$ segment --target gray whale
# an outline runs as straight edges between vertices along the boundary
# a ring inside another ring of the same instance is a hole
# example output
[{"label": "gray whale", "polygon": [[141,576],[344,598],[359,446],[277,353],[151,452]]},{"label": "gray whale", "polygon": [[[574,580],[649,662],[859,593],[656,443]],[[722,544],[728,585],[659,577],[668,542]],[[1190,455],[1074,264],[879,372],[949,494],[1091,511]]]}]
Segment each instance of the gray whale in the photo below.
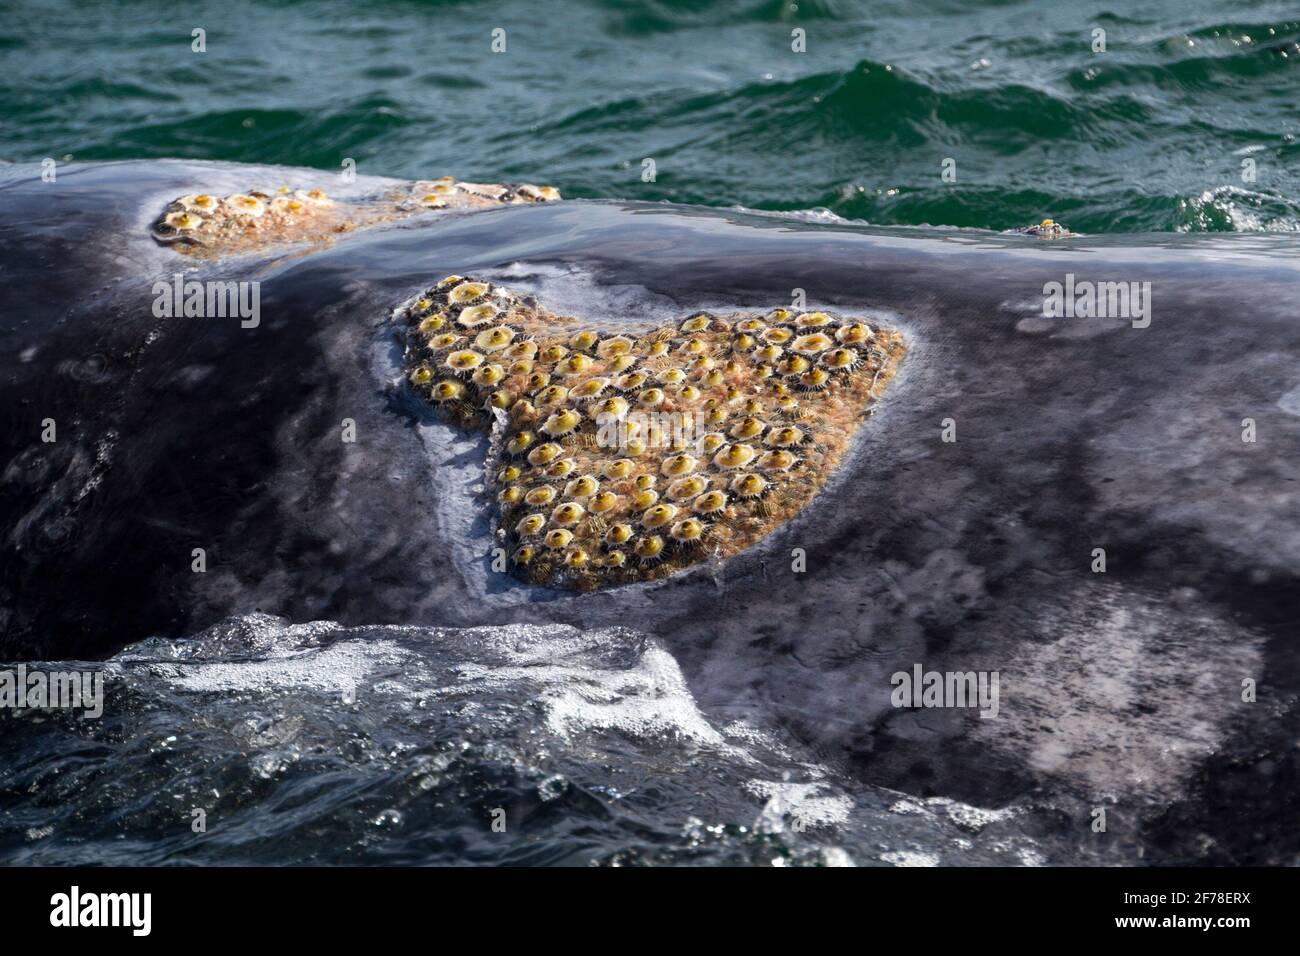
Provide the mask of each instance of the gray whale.
[{"label": "gray whale", "polygon": [[[170,198],[198,187],[239,189],[249,170],[208,164],[143,162],[69,166],[50,184],[29,166],[0,173],[0,326],[5,449],[0,484],[0,659],[101,658],[147,635],[185,635],[231,615],[262,611],[298,620],[462,626],[527,622],[633,626],[668,643],[705,711],[754,713],[810,744],[821,759],[886,787],[1000,805],[1034,794],[1108,861],[1134,862],[1132,834],[1175,855],[1197,840],[1221,862],[1295,862],[1300,840],[1294,824],[1300,605],[1300,310],[1294,240],[1276,236],[1075,238],[1053,242],[952,230],[888,230],[742,212],[639,203],[571,202],[414,220],[350,237],[321,252],[279,249],[218,263],[184,263],[149,239],[148,225]],[[912,345],[903,369],[839,475],[796,520],[730,561],[657,582],[579,596],[530,588],[492,570],[486,510],[479,507],[483,442],[448,430],[403,392],[391,308],[443,272],[497,274],[566,310],[615,318],[627,308],[673,315],[720,304],[763,307],[804,288],[810,303],[889,316]],[[251,330],[234,319],[155,319],[149,308],[153,283],[183,269],[192,277],[261,281],[261,323]],[[890,676],[920,664],[927,670],[1000,672],[1000,716],[984,721],[972,710],[894,708]],[[1043,318],[1043,287],[1070,275],[1081,281],[1151,282],[1152,322],[1142,329],[1125,318]],[[1088,831],[1089,812],[1111,808],[1110,840]],[[356,421],[356,443],[339,440],[342,419]],[[206,549],[207,572],[190,570],[194,547]],[[45,418],[57,422],[57,442],[40,441]],[[1242,680],[1255,681],[1257,701],[1242,701]],[[1093,572],[1095,548],[1105,549],[1106,572]],[[790,568],[800,547],[808,570]]]}]

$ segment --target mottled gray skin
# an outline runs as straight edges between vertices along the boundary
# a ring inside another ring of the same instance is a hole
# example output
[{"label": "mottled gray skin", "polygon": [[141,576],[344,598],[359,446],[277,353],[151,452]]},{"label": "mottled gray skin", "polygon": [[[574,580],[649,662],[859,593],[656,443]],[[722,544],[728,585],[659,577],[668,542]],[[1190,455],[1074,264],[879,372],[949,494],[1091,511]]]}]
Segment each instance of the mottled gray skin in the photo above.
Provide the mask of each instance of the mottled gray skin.
[{"label": "mottled gray skin", "polygon": [[[148,239],[148,224],[168,199],[192,190],[233,191],[261,181],[255,170],[172,162],[68,167],[49,185],[32,168],[10,168],[0,180],[0,326],[5,449],[0,477],[0,658],[100,657],[149,634],[184,635],[228,615],[261,609],[297,620],[458,625],[529,621],[630,625],[663,638],[681,662],[704,712],[779,726],[812,745],[820,759],[881,785],[991,805],[1032,804],[1076,832],[1080,858],[1104,862],[1297,862],[1295,756],[1300,606],[1300,276],[1293,239],[1278,237],[1082,237],[1053,242],[955,231],[877,230],[665,205],[573,202],[418,219],[303,256],[283,250],[198,268],[197,275],[261,280],[262,325],[249,331],[233,319],[155,320],[150,286],[188,263]],[[707,306],[772,307],[802,287],[812,305],[887,313],[912,343],[903,368],[836,479],[797,520],[741,556],[658,583],[578,596],[532,589],[489,569],[488,505],[472,500],[484,443],[451,434],[401,389],[388,314],[398,302],[451,271],[496,274],[510,286],[562,298],[566,289],[595,289],[602,302],[641,301],[655,321]],[[1149,329],[1122,320],[1042,318],[1043,285],[1069,274],[1092,281],[1150,281],[1154,308]],[[892,673],[925,669],[1000,672],[1000,716],[892,707]],[[1107,834],[1088,828],[1096,806],[1109,807]],[[193,547],[207,549],[207,573],[190,571]],[[39,442],[45,417],[58,422],[58,442]],[[340,441],[343,418],[357,422],[357,443]],[[792,549],[807,550],[807,572],[791,571]],[[1257,703],[1242,702],[1242,679],[1257,681]],[[1094,548],[1106,549],[1107,573],[1092,572]],[[941,441],[944,419],[955,421],[957,442]],[[1242,442],[1244,418],[1254,419],[1257,441]]]}]

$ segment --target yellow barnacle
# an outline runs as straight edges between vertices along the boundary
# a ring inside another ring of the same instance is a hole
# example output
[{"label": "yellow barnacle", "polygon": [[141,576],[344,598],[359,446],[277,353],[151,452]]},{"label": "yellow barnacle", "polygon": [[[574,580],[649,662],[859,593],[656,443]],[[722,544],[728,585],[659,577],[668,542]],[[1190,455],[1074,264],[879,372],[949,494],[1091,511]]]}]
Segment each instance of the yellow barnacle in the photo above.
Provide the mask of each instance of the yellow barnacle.
[{"label": "yellow barnacle", "polygon": [[505,376],[505,370],[499,364],[489,364],[481,367],[473,374],[472,379],[475,384],[487,388],[494,386],[502,381]]},{"label": "yellow barnacle", "polygon": [[646,372],[638,370],[624,374],[617,379],[615,384],[620,389],[626,391],[633,391],[638,389],[647,381],[648,377]]},{"label": "yellow barnacle", "polygon": [[762,415],[764,408],[762,402],[755,398],[751,398],[746,401],[743,409],[746,414],[752,416]]},{"label": "yellow barnacle", "polygon": [[427,366],[420,366],[413,370],[409,377],[413,385],[424,385],[429,383],[432,379],[432,372]]},{"label": "yellow barnacle", "polygon": [[489,287],[488,283],[468,281],[460,283],[450,290],[448,297],[450,302],[457,305],[465,305],[480,299],[488,293]]},{"label": "yellow barnacle", "polygon": [[649,388],[640,392],[637,397],[638,404],[652,408],[657,407],[663,403],[665,399],[665,394],[662,389],[656,388]]},{"label": "yellow barnacle", "polygon": [[550,382],[550,376],[547,372],[537,371],[529,375],[526,381],[527,388],[531,390],[538,391],[546,388]]},{"label": "yellow barnacle", "polygon": [[513,343],[505,352],[505,357],[512,361],[527,361],[531,360],[536,356],[538,349],[536,342],[529,340],[523,340]]},{"label": "yellow barnacle", "polygon": [[510,483],[518,480],[523,471],[516,465],[508,465],[501,469],[498,473],[497,477],[499,482],[504,483]]},{"label": "yellow barnacle", "polygon": [[858,364],[859,358],[858,354],[855,350],[847,348],[837,348],[823,354],[819,363],[831,371],[845,371],[853,369]]},{"label": "yellow barnacle", "polygon": [[202,217],[187,211],[177,211],[167,215],[164,220],[167,225],[179,231],[191,231],[200,227],[204,221]]},{"label": "yellow barnacle", "polygon": [[553,510],[551,517],[551,523],[562,527],[576,525],[585,515],[585,508],[577,502],[565,502]]},{"label": "yellow barnacle", "polygon": [[863,344],[871,340],[874,335],[873,330],[868,325],[861,323],[854,323],[841,327],[836,333],[836,339],[845,346]]},{"label": "yellow barnacle", "polygon": [[201,212],[213,212],[219,207],[219,199],[209,194],[190,194],[179,198],[177,202],[187,210]]},{"label": "yellow barnacle", "polygon": [[555,499],[555,490],[547,486],[541,486],[528,491],[524,499],[529,506],[540,507],[550,504]]},{"label": "yellow barnacle", "polygon": [[766,343],[770,345],[783,345],[790,341],[793,336],[791,331],[782,327],[774,327],[766,329],[762,332],[760,338]]},{"label": "yellow barnacle", "polygon": [[748,417],[738,422],[730,429],[729,433],[732,438],[743,440],[757,437],[766,427],[766,423],[755,417]]},{"label": "yellow barnacle", "polygon": [[691,372],[698,377],[711,370],[717,365],[712,357],[705,355],[700,355],[693,359],[690,365]]},{"label": "yellow barnacle", "polygon": [[700,398],[701,394],[700,390],[692,385],[687,385],[678,390],[677,396],[682,402],[692,403],[696,401]]},{"label": "yellow barnacle", "polygon": [[795,325],[800,328],[804,329],[811,328],[819,328],[830,324],[833,320],[827,313],[819,311],[800,314],[795,320]]},{"label": "yellow barnacle", "polygon": [[552,436],[562,436],[572,433],[579,425],[581,421],[581,414],[573,409],[565,409],[550,416],[541,427],[542,432]]},{"label": "yellow barnacle", "polygon": [[444,327],[446,320],[445,316],[438,314],[434,314],[426,317],[419,323],[418,329],[422,334],[431,335],[437,332]]},{"label": "yellow barnacle", "polygon": [[755,318],[740,321],[735,327],[738,332],[750,334],[757,334],[762,332],[767,327],[765,322],[761,319]]},{"label": "yellow barnacle", "polygon": [[441,289],[445,289],[459,284],[464,281],[463,277],[456,275],[449,275],[441,280],[436,284],[436,288]]},{"label": "yellow barnacle", "polygon": [[796,458],[791,452],[784,450],[774,450],[766,453],[759,459],[758,466],[762,470],[783,471],[790,469],[796,463]]},{"label": "yellow barnacle", "polygon": [[543,362],[550,363],[557,363],[564,359],[569,353],[569,350],[564,346],[558,343],[554,343],[544,348],[540,353],[540,358]]},{"label": "yellow barnacle", "polygon": [[644,563],[652,563],[661,557],[665,546],[663,539],[658,534],[637,540],[633,548],[633,553]]},{"label": "yellow barnacle", "polygon": [[508,370],[511,375],[526,378],[532,374],[534,370],[534,363],[530,360],[523,359],[513,361]]},{"label": "yellow barnacle", "polygon": [[430,348],[436,351],[452,347],[460,341],[460,337],[454,333],[448,332],[436,335],[429,339],[428,344]]},{"label": "yellow barnacle", "polygon": [[670,477],[678,477],[687,475],[694,471],[698,464],[698,460],[688,454],[678,454],[666,458],[662,466],[661,470],[664,475]]},{"label": "yellow barnacle", "polygon": [[726,436],[719,432],[710,432],[703,436],[701,440],[701,448],[704,454],[709,455],[713,454],[726,443]]},{"label": "yellow barnacle", "polygon": [[582,400],[594,398],[600,394],[609,384],[608,379],[600,377],[594,377],[573,388],[569,393],[573,398]]},{"label": "yellow barnacle", "polygon": [[533,445],[536,439],[534,434],[529,431],[520,431],[507,442],[506,447],[507,452],[512,455],[518,455],[522,454]]},{"label": "yellow barnacle", "polygon": [[648,449],[647,443],[641,439],[631,439],[624,443],[623,450],[625,454],[633,458],[643,456]]},{"label": "yellow barnacle", "polygon": [[566,529],[556,529],[547,533],[544,539],[545,546],[553,550],[561,550],[567,547],[572,541],[574,536],[572,532]]},{"label": "yellow barnacle", "polygon": [[576,470],[577,466],[576,461],[572,458],[566,458],[555,461],[546,470],[547,477],[562,479],[566,478]]},{"label": "yellow barnacle", "polygon": [[551,385],[538,391],[534,397],[539,406],[553,406],[562,404],[569,399],[569,390],[561,385]]},{"label": "yellow barnacle", "polygon": [[785,448],[797,445],[804,440],[804,433],[798,428],[791,426],[774,429],[767,435],[765,441],[770,447]]},{"label": "yellow barnacle", "polygon": [[799,411],[799,405],[797,401],[793,396],[787,395],[778,400],[777,408],[781,413],[789,415],[796,415]]},{"label": "yellow barnacle", "polygon": [[631,474],[635,467],[634,462],[626,458],[612,460],[604,465],[602,472],[605,477],[612,480],[616,480],[626,478]]},{"label": "yellow barnacle", "polygon": [[599,491],[599,481],[593,475],[584,475],[569,482],[565,489],[565,496],[575,498],[587,498]]},{"label": "yellow barnacle", "polygon": [[594,514],[605,514],[615,509],[619,505],[620,501],[618,494],[608,491],[602,491],[590,497],[588,504],[589,511]]},{"label": "yellow barnacle", "polygon": [[819,391],[825,388],[830,380],[830,373],[823,368],[817,367],[799,376],[799,387],[806,391]]},{"label": "yellow barnacle", "polygon": [[774,344],[770,344],[752,352],[750,357],[752,362],[759,365],[771,365],[776,363],[780,358],[783,352],[780,346]]},{"label": "yellow barnacle", "polygon": [[773,323],[782,323],[788,321],[792,314],[791,310],[783,307],[779,307],[772,310],[767,316]]},{"label": "yellow barnacle", "polygon": [[494,327],[480,331],[475,338],[475,346],[486,351],[495,351],[503,349],[510,345],[516,333],[509,327],[502,324]]},{"label": "yellow barnacle", "polygon": [[256,218],[262,216],[265,211],[265,205],[260,198],[245,194],[234,194],[226,198],[225,205],[234,214]]},{"label": "yellow barnacle", "polygon": [[643,511],[655,505],[659,499],[659,495],[657,491],[652,488],[636,491],[632,497],[632,504],[635,509]]},{"label": "yellow barnacle", "polygon": [[657,341],[650,346],[647,353],[649,357],[659,357],[668,353],[670,344],[666,341]]},{"label": "yellow barnacle", "polygon": [[649,490],[655,488],[657,481],[657,475],[646,473],[637,476],[633,483],[638,491]]},{"label": "yellow barnacle", "polygon": [[792,350],[806,355],[818,353],[832,347],[834,340],[827,334],[819,332],[798,336],[791,345]]},{"label": "yellow barnacle", "polygon": [[687,375],[682,369],[674,367],[670,367],[660,370],[655,376],[656,380],[661,384],[666,385],[678,385],[685,381]]},{"label": "yellow barnacle", "polygon": [[458,381],[446,379],[437,383],[432,390],[431,395],[434,401],[445,402],[461,398],[464,394],[464,385]]},{"label": "yellow barnacle", "polygon": [[447,206],[447,201],[444,196],[433,193],[427,193],[420,198],[421,205],[430,208],[441,208]]},{"label": "yellow barnacle", "polygon": [[559,374],[570,376],[582,374],[590,370],[594,361],[587,355],[575,353],[556,365],[556,369]]},{"label": "yellow barnacle", "polygon": [[716,426],[725,422],[728,413],[724,408],[716,407],[709,410],[705,419],[707,425]]},{"label": "yellow barnacle", "polygon": [[685,320],[680,326],[679,331],[687,334],[701,332],[706,330],[710,327],[711,319],[707,314],[700,313]]},{"label": "yellow barnacle", "polygon": [[498,500],[503,506],[510,507],[517,505],[520,501],[524,499],[524,492],[517,486],[509,486],[502,490],[498,496]]},{"label": "yellow barnacle", "polygon": [[597,355],[604,359],[608,359],[628,355],[635,346],[634,340],[625,336],[616,336],[601,341],[596,350]]},{"label": "yellow barnacle", "polygon": [[295,192],[295,196],[302,201],[314,205],[324,207],[333,205],[333,200],[329,198],[326,192],[320,189],[306,190],[308,191],[299,190]]},{"label": "yellow barnacle", "polygon": [[712,514],[722,511],[727,505],[727,495],[719,490],[712,490],[699,495],[692,504],[692,509],[698,514]]},{"label": "yellow barnacle", "polygon": [[801,355],[791,355],[778,364],[777,369],[782,375],[800,375],[807,371],[812,367],[812,363],[808,359]]},{"label": "yellow barnacle", "polygon": [[498,313],[494,306],[487,304],[465,307],[460,313],[456,321],[463,327],[472,328],[480,326],[496,320]]},{"label": "yellow barnacle", "polygon": [[574,569],[584,567],[589,561],[589,556],[587,552],[580,548],[572,548],[565,552],[563,559],[565,565],[570,568]]},{"label": "yellow barnacle", "polygon": [[537,416],[536,410],[532,403],[522,399],[515,402],[510,409],[512,419],[521,422],[527,422],[535,420]]},{"label": "yellow barnacle", "polygon": [[516,564],[525,565],[529,563],[535,556],[535,549],[529,545],[522,545],[514,552],[513,559]]},{"label": "yellow barnacle", "polygon": [[741,468],[749,464],[755,457],[757,453],[753,448],[745,444],[730,444],[722,447],[713,458],[714,465],[721,469],[730,470]]},{"label": "yellow barnacle", "polygon": [[732,344],[733,350],[742,352],[752,350],[757,344],[757,340],[751,334],[741,334],[734,339]]},{"label": "yellow barnacle", "polygon": [[592,404],[587,409],[594,419],[603,416],[611,416],[617,418],[621,418],[625,416],[629,408],[629,403],[623,398],[614,396]]},{"label": "yellow barnacle", "polygon": [[546,519],[544,515],[538,513],[534,513],[527,516],[519,521],[516,525],[515,529],[517,534],[522,537],[528,537],[540,534],[545,527],[546,523]]},{"label": "yellow barnacle", "polygon": [[707,489],[708,483],[707,479],[699,475],[693,475],[688,477],[675,480],[667,488],[667,496],[674,500],[697,497]]},{"label": "yellow barnacle", "polygon": [[562,446],[552,442],[548,442],[534,448],[528,455],[527,459],[530,464],[540,467],[550,464],[563,454]]},{"label": "yellow barnacle", "polygon": [[624,566],[626,562],[626,554],[621,551],[611,551],[604,556],[603,561],[604,566],[612,568],[620,568]]},{"label": "yellow barnacle", "polygon": [[640,520],[643,527],[650,529],[660,528],[669,523],[676,517],[678,510],[677,506],[667,503],[658,503],[647,509],[643,513]]},{"label": "yellow barnacle", "polygon": [[570,347],[579,351],[586,351],[592,348],[598,342],[598,337],[596,333],[592,331],[582,331],[575,334],[570,340]]},{"label": "yellow barnacle", "polygon": [[703,357],[708,351],[708,344],[702,340],[693,338],[687,341],[681,348],[682,353],[697,357]]},{"label": "yellow barnacle", "polygon": [[606,532],[604,540],[609,544],[616,545],[625,543],[633,536],[633,529],[629,524],[623,523],[618,523],[610,526]]},{"label": "yellow barnacle", "polygon": [[700,540],[704,533],[704,525],[695,518],[688,518],[673,525],[669,533],[674,540],[680,543],[692,543]]},{"label": "yellow barnacle", "polygon": [[475,369],[484,361],[484,357],[479,353],[470,349],[463,349],[452,352],[448,355],[445,361],[447,367],[459,372],[466,372]]},{"label": "yellow barnacle", "polygon": [[637,363],[638,357],[633,354],[622,354],[614,357],[610,363],[609,370],[612,374],[617,374],[622,373]]},{"label": "yellow barnacle", "polygon": [[753,473],[747,473],[734,477],[729,485],[730,490],[740,498],[753,498],[762,495],[769,487],[767,480],[760,475]]}]

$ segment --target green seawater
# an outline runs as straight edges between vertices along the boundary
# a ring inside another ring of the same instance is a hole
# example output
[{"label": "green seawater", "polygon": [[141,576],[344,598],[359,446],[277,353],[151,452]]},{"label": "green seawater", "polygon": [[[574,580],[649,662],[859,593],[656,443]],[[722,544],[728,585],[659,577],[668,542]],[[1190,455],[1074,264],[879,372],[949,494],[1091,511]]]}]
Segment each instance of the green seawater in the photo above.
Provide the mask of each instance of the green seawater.
[{"label": "green seawater", "polygon": [[[1137,4],[1081,2],[728,2],[417,2],[410,0],[184,3],[17,0],[0,12],[0,159],[13,162],[178,157],[311,166],[336,172],[349,157],[367,174],[554,183],[569,197],[630,198],[774,210],[820,210],[871,223],[1011,229],[1050,216],[1086,233],[1300,230],[1300,9],[1293,3],[1168,0]],[[194,29],[206,30],[206,53],[191,50]],[[494,30],[504,30],[505,51],[493,52]],[[805,52],[794,52],[794,30],[803,30]],[[646,159],[655,161],[654,181],[645,181]],[[946,159],[956,181],[943,180]]]}]

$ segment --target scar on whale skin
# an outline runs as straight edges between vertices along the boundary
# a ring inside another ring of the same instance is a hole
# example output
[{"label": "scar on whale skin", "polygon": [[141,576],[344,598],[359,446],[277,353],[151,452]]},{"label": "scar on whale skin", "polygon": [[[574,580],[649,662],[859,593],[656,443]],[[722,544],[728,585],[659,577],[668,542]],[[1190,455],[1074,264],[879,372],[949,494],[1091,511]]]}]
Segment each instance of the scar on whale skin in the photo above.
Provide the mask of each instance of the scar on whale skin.
[{"label": "scar on whale skin", "polygon": [[173,200],[152,226],[154,240],[191,255],[211,258],[252,251],[268,245],[287,243],[325,244],[338,235],[433,210],[467,209],[558,200],[561,194],[554,187],[525,184],[482,184],[456,181],[450,175],[437,180],[412,182],[406,190],[395,188],[361,201],[332,200],[322,189],[292,190],[282,185],[273,192],[257,190],[221,197],[206,193],[191,193]]},{"label": "scar on whale skin", "polygon": [[744,550],[793,517],[815,496],[839,464],[856,430],[896,371],[906,348],[901,333],[825,312],[694,313],[675,326],[638,331],[598,331],[484,280],[449,275],[396,312],[406,323],[405,375],[412,389],[458,427],[490,432],[486,485],[497,501],[496,534],[515,574],[528,582],[586,590],[666,576],[711,556],[726,557]]}]

